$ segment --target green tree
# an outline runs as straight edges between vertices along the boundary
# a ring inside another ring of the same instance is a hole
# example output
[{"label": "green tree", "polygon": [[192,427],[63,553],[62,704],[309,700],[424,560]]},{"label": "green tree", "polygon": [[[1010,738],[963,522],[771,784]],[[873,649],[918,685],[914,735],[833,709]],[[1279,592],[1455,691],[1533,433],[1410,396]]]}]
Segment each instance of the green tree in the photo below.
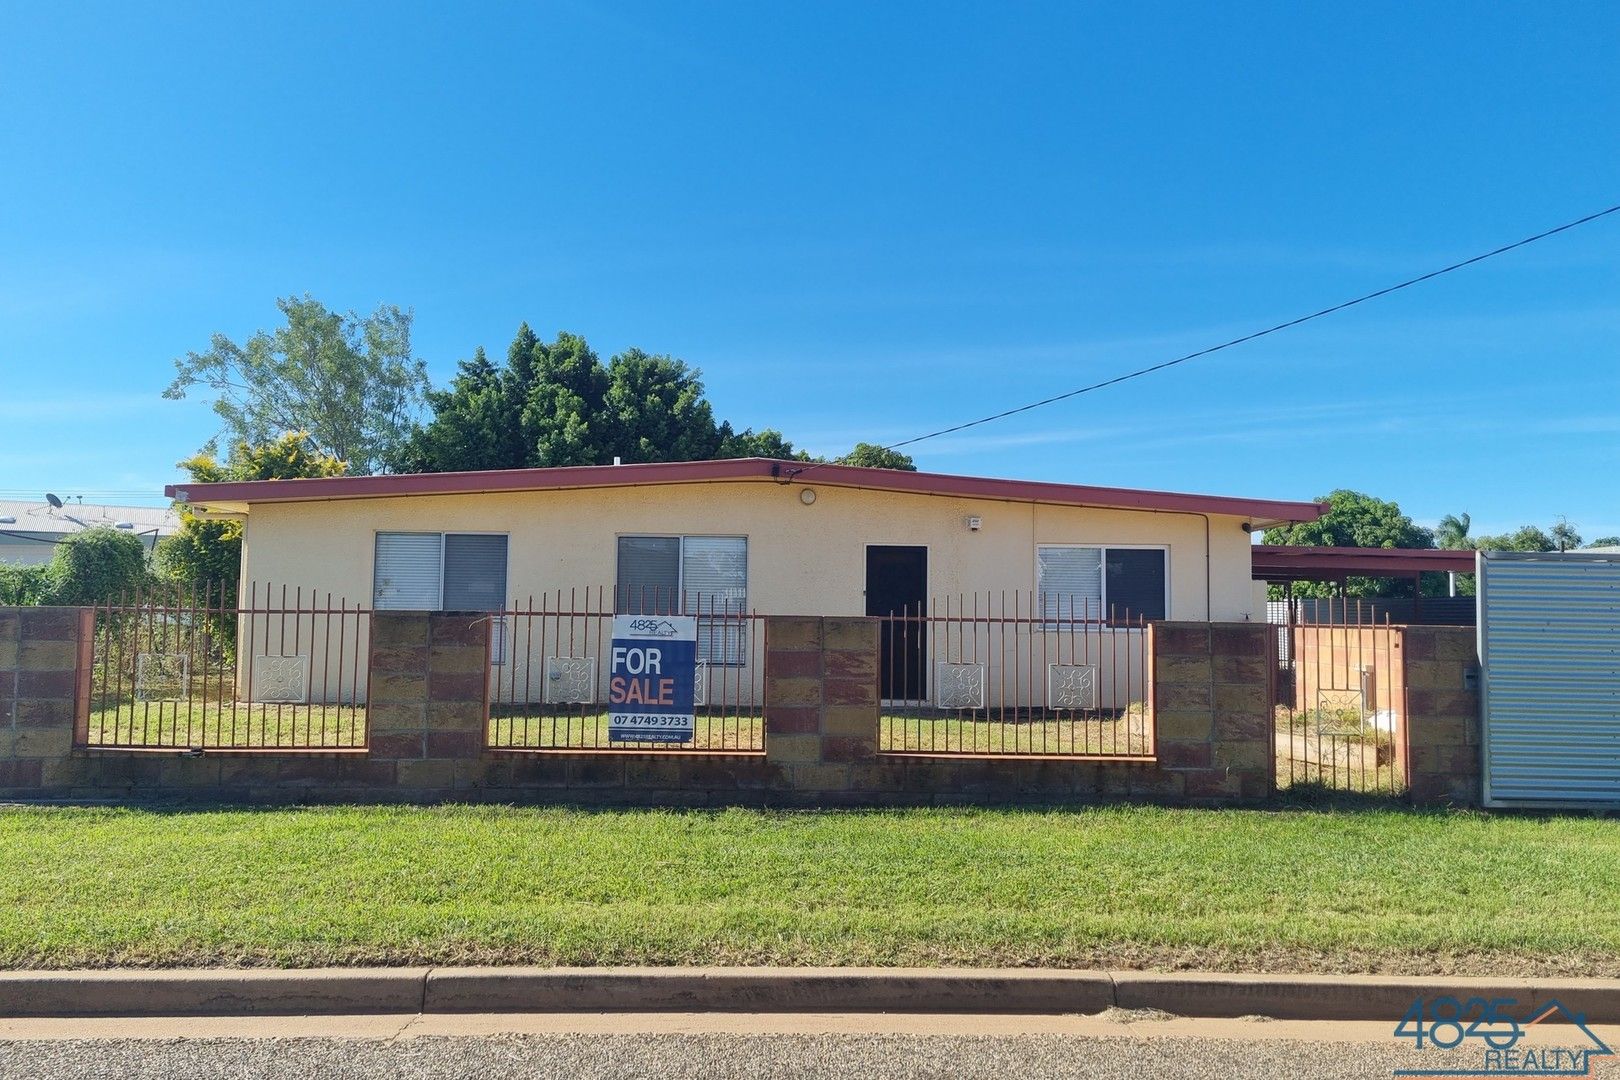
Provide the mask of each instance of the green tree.
[{"label": "green tree", "polygon": [[[531,373],[515,372],[510,381],[511,393],[524,395],[518,399],[521,419],[520,465],[544,467],[611,463],[614,421],[605,412],[612,375],[581,336],[561,331],[549,346],[536,343]],[[647,460],[681,460],[665,456]],[[507,371],[514,372],[511,359]]]},{"label": "green tree", "polygon": [[1482,536],[1476,540],[1476,546],[1479,550],[1494,551],[1549,552],[1558,550],[1558,540],[1548,532],[1536,526],[1526,525],[1510,533]]},{"label": "green tree", "polygon": [[855,466],[910,471],[916,471],[916,466],[911,456],[872,443],[860,442],[848,453],[836,459],[836,463]]},{"label": "green tree", "polygon": [[1561,518],[1552,528],[1550,534],[1556,545],[1556,551],[1569,551],[1579,548],[1582,544],[1582,539],[1576,529],[1565,518]]},{"label": "green tree", "polygon": [[[223,334],[214,334],[208,350],[175,360],[177,374],[163,397],[178,400],[200,385],[213,395],[212,406],[231,444],[262,445],[286,431],[303,431],[320,452],[343,461],[351,474],[372,473],[400,455],[428,386],[424,363],[410,354],[411,312],[384,305],[368,316],[334,313],[306,294],[276,301],[287,323],[272,333],[259,331],[240,346]],[[217,437],[203,449],[211,455],[217,446]]]},{"label": "green tree", "polygon": [[547,344],[524,323],[509,347],[505,366],[496,367],[481,350],[461,364],[449,388],[426,395],[433,417],[413,434],[393,462],[396,468],[425,472],[605,464],[618,457],[631,462],[674,461],[721,457],[761,456],[806,459],[777,431],[734,430],[729,423],[717,423],[697,371],[676,358],[630,349],[604,363],[583,337],[563,331]]},{"label": "green tree", "polygon": [[[1330,510],[1316,521],[1269,528],[1263,532],[1263,543],[1284,545],[1430,549],[1435,548],[1435,534],[1413,522],[1396,503],[1351,490],[1338,489],[1318,501],[1330,503]],[[1350,597],[1409,596],[1413,593],[1410,579],[1349,577],[1345,591]],[[1330,582],[1296,583],[1294,595],[1323,597],[1336,594],[1337,590]],[[1426,592],[1439,592],[1439,584],[1425,585]]]},{"label": "green tree", "polygon": [[61,605],[89,605],[109,602],[132,594],[149,581],[146,548],[138,536],[106,526],[100,526],[73,534],[57,544],[48,568],[49,586],[46,602]]},{"label": "green tree", "polygon": [[438,461],[454,461],[457,469],[482,470],[505,468],[512,457],[511,445],[520,439],[517,410],[512,410],[502,374],[479,347],[472,360],[461,360],[448,390],[430,390],[425,397],[436,418],[432,424],[416,429],[389,465],[401,471],[425,471]]},{"label": "green tree", "polygon": [[0,564],[0,606],[31,606],[49,603],[52,582],[49,564],[14,565],[10,564]]},{"label": "green tree", "polygon": [[[182,523],[177,533],[161,542],[153,555],[157,576],[207,596],[229,597],[235,594],[240,572],[242,526],[238,520],[199,518],[186,504],[177,504]],[[302,478],[341,475],[345,472],[343,462],[318,450],[306,432],[290,432],[257,447],[239,441],[224,464],[204,452],[179,463],[196,483]]]},{"label": "green tree", "polygon": [[797,450],[778,430],[766,428],[756,433],[751,429],[733,433],[730,423],[720,424],[720,444],[714,456],[721,458],[734,458],[755,457],[779,460],[809,461],[814,460],[805,451]]},{"label": "green tree", "polygon": [[606,458],[616,456],[628,462],[686,461],[713,458],[721,445],[719,432],[697,371],[672,358],[631,349],[610,359],[608,385],[603,401],[607,440]]},{"label": "green tree", "polygon": [[1473,548],[1475,544],[1470,536],[1471,518],[1466,512],[1459,515],[1448,514],[1441,519],[1435,532],[1435,538],[1438,548],[1452,550],[1464,550]]},{"label": "green tree", "polygon": [[[582,336],[561,331],[551,343],[541,341],[525,322],[518,330],[502,367],[490,361],[482,349],[461,364],[447,389],[427,392],[432,418],[416,429],[389,464],[398,471],[431,472],[607,464],[617,457],[629,463],[747,457],[815,461],[775,429],[736,429],[728,422],[716,420],[698,371],[677,358],[630,349],[603,362]],[[909,457],[864,442],[840,461],[886,468],[915,469]]]},{"label": "green tree", "polygon": [[1590,548],[1620,547],[1620,536],[1604,536],[1596,539],[1586,546]]}]

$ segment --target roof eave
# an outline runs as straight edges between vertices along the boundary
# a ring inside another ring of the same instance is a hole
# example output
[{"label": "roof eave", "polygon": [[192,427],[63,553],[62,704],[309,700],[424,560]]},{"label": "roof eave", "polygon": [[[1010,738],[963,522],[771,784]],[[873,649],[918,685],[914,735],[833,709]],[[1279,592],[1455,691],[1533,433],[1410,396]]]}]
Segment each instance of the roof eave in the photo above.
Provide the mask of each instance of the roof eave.
[{"label": "roof eave", "polygon": [[1326,511],[1326,504],[1097,487],[824,464],[810,465],[756,458],[713,461],[468,472],[168,485],[164,494],[178,501],[217,507],[234,503],[244,514],[252,503],[459,494],[494,494],[536,490],[575,490],[591,488],[744,481],[804,482],[820,485],[952,497],[1176,513],[1211,514],[1295,522],[1315,520]]}]

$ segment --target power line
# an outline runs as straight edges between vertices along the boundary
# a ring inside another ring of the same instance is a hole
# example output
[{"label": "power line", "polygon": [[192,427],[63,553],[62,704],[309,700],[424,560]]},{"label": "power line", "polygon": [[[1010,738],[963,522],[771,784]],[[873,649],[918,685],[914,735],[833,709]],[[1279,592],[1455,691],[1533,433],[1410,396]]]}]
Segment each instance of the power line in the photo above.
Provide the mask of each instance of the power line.
[{"label": "power line", "polygon": [[[1194,352],[1040,400],[887,445],[884,449],[892,450],[1020,414],[1186,363],[1344,310],[1394,293],[1620,212],[1620,203],[1497,248],[1339,303]],[[820,462],[804,468],[782,471],[790,479],[797,478],[829,462]]]}]

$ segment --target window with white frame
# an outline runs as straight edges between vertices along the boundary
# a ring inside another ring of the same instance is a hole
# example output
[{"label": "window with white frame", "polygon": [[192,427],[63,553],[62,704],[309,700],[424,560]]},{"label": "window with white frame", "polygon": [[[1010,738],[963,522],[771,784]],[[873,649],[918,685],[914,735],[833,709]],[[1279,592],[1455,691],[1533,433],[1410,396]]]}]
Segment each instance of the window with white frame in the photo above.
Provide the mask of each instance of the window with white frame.
[{"label": "window with white frame", "polygon": [[1155,621],[1168,617],[1168,549],[1164,547],[1041,545],[1037,547],[1037,588],[1040,617],[1047,622],[1080,620]]},{"label": "window with white frame", "polygon": [[688,614],[698,616],[697,660],[716,665],[743,665],[747,657],[747,539],[741,536],[623,536],[618,539],[615,611],[627,614]]},{"label": "window with white frame", "polygon": [[508,537],[504,534],[458,533],[377,532],[375,542],[373,605],[378,610],[498,611],[503,608],[507,582]]}]

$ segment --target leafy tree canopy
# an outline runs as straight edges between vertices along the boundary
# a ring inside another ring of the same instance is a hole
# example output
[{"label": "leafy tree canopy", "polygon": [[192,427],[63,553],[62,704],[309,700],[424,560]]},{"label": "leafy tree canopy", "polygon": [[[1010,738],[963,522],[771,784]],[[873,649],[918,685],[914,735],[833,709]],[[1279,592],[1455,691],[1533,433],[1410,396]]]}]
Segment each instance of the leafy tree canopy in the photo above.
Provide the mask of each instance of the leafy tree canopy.
[{"label": "leafy tree canopy", "polygon": [[107,603],[132,595],[150,581],[145,544],[136,535],[107,526],[99,526],[72,534],[55,545],[50,563],[26,566],[0,566],[0,604],[81,606]]},{"label": "leafy tree canopy", "polygon": [[[271,333],[260,331],[240,345],[223,334],[214,334],[209,349],[175,360],[177,375],[163,397],[179,400],[199,386],[212,395],[212,406],[232,444],[264,445],[286,431],[303,431],[317,451],[345,462],[348,473],[372,473],[394,458],[412,429],[427,386],[426,365],[410,353],[411,312],[384,305],[368,316],[334,313],[308,295],[277,300],[287,324]],[[203,451],[211,456],[218,444],[214,439]]]},{"label": "leafy tree canopy", "polygon": [[1620,546],[1620,536],[1604,536],[1594,540],[1586,546],[1593,548]]},{"label": "leafy tree canopy", "polygon": [[1470,537],[1471,517],[1465,512],[1457,515],[1448,514],[1441,519],[1435,531],[1436,542],[1439,548],[1451,550],[1466,550],[1474,547],[1474,540]]},{"label": "leafy tree canopy", "polygon": [[1482,536],[1475,539],[1473,546],[1479,550],[1496,551],[1549,552],[1559,550],[1557,539],[1547,531],[1532,525],[1525,525],[1510,533]]},{"label": "leafy tree canopy", "polygon": [[[178,506],[182,524],[178,532],[158,545],[154,556],[159,577],[216,595],[234,593],[240,573],[241,523],[233,520],[207,519],[196,516],[185,503]],[[319,451],[308,433],[297,430],[257,446],[238,441],[223,464],[207,452],[178,463],[198,483],[302,478],[341,475],[346,471],[343,461]]]},{"label": "leafy tree canopy", "polygon": [[[1548,552],[1579,549],[1583,541],[1575,528],[1566,521],[1561,520],[1546,530],[1534,525],[1526,525],[1508,533],[1472,537],[1468,535],[1469,516],[1465,513],[1460,515],[1449,515],[1441,519],[1437,532],[1441,547],[1495,551]],[[1472,596],[1476,591],[1474,574],[1457,574],[1457,591],[1459,595]],[[1592,546],[1620,543],[1620,538],[1605,538],[1594,542]],[[1461,532],[1454,535],[1450,524],[1461,522]]]},{"label": "leafy tree canopy", "polygon": [[52,581],[49,564],[36,564],[24,565],[0,564],[0,606],[30,606],[50,603]]},{"label": "leafy tree canopy", "polygon": [[1435,547],[1435,534],[1413,522],[1396,503],[1351,490],[1339,489],[1316,501],[1330,503],[1330,511],[1316,521],[1270,528],[1263,532],[1264,543],[1300,546],[1351,546],[1355,547],[1431,549]]},{"label": "leafy tree canopy", "polygon": [[[626,462],[677,461],[756,456],[787,460],[813,460],[774,429],[736,431],[729,422],[717,420],[705,394],[700,372],[676,358],[631,348],[603,362],[582,337],[564,331],[545,343],[524,323],[508,349],[504,366],[491,361],[481,348],[461,363],[448,388],[426,393],[432,419],[415,430],[390,463],[400,471],[424,472],[608,464],[616,457]],[[905,455],[893,455],[882,467],[911,468]]]},{"label": "leafy tree canopy", "polygon": [[916,465],[910,456],[873,443],[860,442],[847,454],[837,459],[838,464],[909,471],[916,471]]},{"label": "leafy tree canopy", "polygon": [[[1413,522],[1396,503],[1351,490],[1339,489],[1316,501],[1330,503],[1330,511],[1316,521],[1266,529],[1263,534],[1264,543],[1300,546],[1329,546],[1431,549],[1435,547],[1435,534]],[[1411,596],[1414,587],[1409,579],[1386,579],[1351,577],[1347,583],[1347,595],[1352,597]],[[1296,583],[1294,595],[1323,597],[1338,594],[1337,586],[1324,582]]]}]

